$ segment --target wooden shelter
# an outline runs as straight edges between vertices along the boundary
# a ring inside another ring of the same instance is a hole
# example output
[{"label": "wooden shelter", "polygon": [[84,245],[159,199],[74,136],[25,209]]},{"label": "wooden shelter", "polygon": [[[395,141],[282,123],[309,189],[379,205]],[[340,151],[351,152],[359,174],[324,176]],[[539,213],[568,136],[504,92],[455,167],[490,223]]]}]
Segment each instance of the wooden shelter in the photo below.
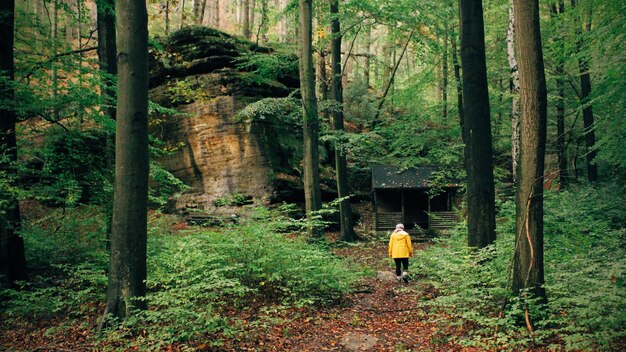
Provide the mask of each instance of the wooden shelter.
[{"label": "wooden shelter", "polygon": [[433,189],[432,177],[440,167],[431,165],[403,170],[390,166],[372,166],[372,186],[375,220],[375,231],[387,233],[395,228],[396,223],[403,223],[406,231],[412,234],[428,235],[434,233],[434,230],[441,230],[453,226],[457,220],[456,214],[453,210],[457,200],[458,184],[448,184],[442,187],[433,197],[429,195]]}]

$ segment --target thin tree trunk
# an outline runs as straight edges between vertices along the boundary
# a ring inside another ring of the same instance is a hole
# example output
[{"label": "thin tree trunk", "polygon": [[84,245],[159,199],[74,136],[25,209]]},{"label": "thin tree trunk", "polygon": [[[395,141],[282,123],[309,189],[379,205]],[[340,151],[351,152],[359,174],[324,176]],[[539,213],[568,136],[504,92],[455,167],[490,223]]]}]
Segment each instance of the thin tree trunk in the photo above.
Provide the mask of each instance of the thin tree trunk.
[{"label": "thin tree trunk", "polygon": [[365,37],[365,53],[366,53],[364,65],[364,80],[366,88],[369,89],[370,85],[370,81],[371,59],[371,46],[372,42],[371,35],[372,30],[371,26],[365,24],[366,28]]},{"label": "thin tree trunk", "polygon": [[512,172],[513,184],[517,183],[520,152],[520,122],[519,85],[519,77],[518,66],[515,54],[515,18],[513,8],[513,0],[509,0],[509,20],[507,34],[507,55],[509,64],[510,76],[510,89],[512,96],[511,123],[511,132],[512,148],[511,152],[512,166]]},{"label": "thin tree trunk", "polygon": [[[579,38],[577,44],[581,89],[581,104],[583,107],[583,120],[586,148],[587,172],[587,177],[590,182],[594,182],[598,180],[598,175],[597,166],[595,162],[596,151],[595,150],[595,136],[594,123],[593,108],[590,102],[592,89],[589,69],[590,69],[589,59],[582,53],[583,45],[582,31],[578,25],[576,32]],[[588,23],[585,26],[588,33],[591,29],[591,9],[588,14]],[[571,0],[571,4],[572,8],[576,7],[576,0]]]},{"label": "thin tree trunk", "polygon": [[[565,138],[565,73],[563,51],[564,53],[564,39],[562,35],[559,35],[556,39],[560,54],[557,55],[556,72],[556,85],[557,99],[556,103],[557,135],[557,153],[559,168],[559,173],[560,189],[567,188],[568,180],[567,156]],[[565,9],[565,5],[563,0],[558,0],[558,10],[557,7],[557,3],[552,5],[551,10],[553,17],[557,18],[559,14],[563,14]],[[560,26],[562,31],[564,29]]]},{"label": "thin tree trunk", "polygon": [[[287,41],[287,16],[283,14],[280,19],[279,22],[278,26],[279,42],[283,43]],[[278,0],[279,2],[279,11],[283,12],[285,9],[287,5],[288,1],[286,0]]]},{"label": "thin tree trunk", "polygon": [[[319,88],[319,95],[322,101],[328,101],[328,84],[326,56],[326,52],[320,49],[318,59],[318,66]],[[323,117],[323,121],[330,123],[329,110],[324,108],[322,112]]]},{"label": "thin tree trunk", "polygon": [[[301,92],[303,109],[304,165],[304,185],[306,214],[309,224],[313,219],[314,213],[321,209],[321,194],[319,180],[319,159],[318,155],[319,137],[319,123],[317,113],[317,103],[315,93],[314,65],[312,55],[313,50],[312,43],[312,0],[299,0],[299,19],[300,23],[299,48],[300,58],[299,63]],[[320,237],[323,230],[315,226],[308,226],[308,233],[310,237]]]},{"label": "thin tree trunk", "polygon": [[513,270],[512,292],[517,293],[526,288],[539,297],[545,297],[543,254],[543,189],[547,115],[547,98],[541,39],[538,0],[514,0],[514,14],[516,21],[516,36],[521,98],[521,149],[517,198],[516,237]]},{"label": "thin tree trunk", "polygon": [[147,45],[148,39],[146,2],[142,0],[117,0],[116,8],[117,28],[118,68],[119,72],[118,87],[116,138],[116,169],[109,276],[105,314],[122,319],[128,317],[134,309],[145,309],[146,278],[147,209],[148,177],[148,88]]},{"label": "thin tree trunk", "polygon": [[401,53],[400,58],[396,61],[395,65],[391,74],[387,85],[379,103],[376,113],[372,122],[372,126],[375,127],[378,123],[379,116],[387,95],[390,89],[393,84],[394,78],[400,63],[402,60],[415,30],[412,30],[409,35]]},{"label": "thin tree trunk", "polygon": [[482,248],[492,243],[495,239],[495,196],[493,172],[493,156],[489,101],[485,52],[483,13],[481,0],[460,0],[461,33],[461,61],[463,72],[463,93],[464,125],[467,130],[466,152],[467,186],[468,232],[468,246]]},{"label": "thin tree trunk", "polygon": [[[57,68],[54,62],[51,69],[52,92],[53,104],[52,111],[52,115],[55,121],[60,121],[60,115],[59,111],[56,106],[57,105],[58,87],[58,81]],[[58,0],[54,0],[52,4],[53,4],[53,13],[51,27],[51,34],[52,42],[53,56],[58,53],[58,9],[59,7]]]},{"label": "thin tree trunk", "polygon": [[461,67],[460,63],[458,59],[458,53],[456,37],[456,33],[451,33],[451,42],[452,58],[454,70],[454,74],[456,83],[457,101],[457,106],[459,118],[462,134],[463,141],[466,145],[468,143],[466,135],[466,131],[464,122],[463,105],[463,94],[461,72]]},{"label": "thin tree trunk", "polygon": [[242,24],[243,34],[244,38],[249,40],[251,36],[250,21],[250,1],[252,0],[243,0],[242,19]]},{"label": "thin tree trunk", "polygon": [[166,35],[170,33],[170,21],[169,17],[170,9],[170,0],[166,0],[165,9],[165,31]]},{"label": "thin tree trunk", "polygon": [[206,0],[194,0],[193,8],[194,24],[197,25],[202,25],[204,16],[204,11],[206,4]]},{"label": "thin tree trunk", "polygon": [[[333,110],[333,128],[337,133],[338,142],[340,141],[344,130],[344,126],[341,63],[341,43],[342,39],[340,27],[339,14],[339,0],[330,0],[331,27],[331,60],[332,94],[337,106]],[[335,144],[335,155],[336,177],[338,196],[341,199],[339,207],[340,211],[340,240],[345,241],[353,241],[355,238],[352,226],[352,212],[347,179],[347,165],[345,152],[340,142]]]},{"label": "thin tree trunk", "polygon": [[104,109],[106,115],[115,121],[115,114],[116,110],[114,105],[115,94],[115,90],[112,86],[113,82],[111,78],[117,75],[117,57],[115,23],[115,0],[103,0],[96,3],[97,7],[98,50],[97,51],[100,69],[107,76],[102,82],[101,94],[106,105]]},{"label": "thin tree trunk", "polygon": [[446,21],[445,26],[445,30],[443,47],[442,68],[442,117],[445,118],[448,116],[448,70],[448,52],[449,30],[449,25]]},{"label": "thin tree trunk", "polygon": [[[3,191],[0,195],[3,200],[0,212],[5,212],[0,218],[0,273],[9,284],[17,280],[27,280],[27,273],[23,239],[18,235],[21,227],[21,217],[18,198],[14,194]],[[0,101],[14,102],[15,90],[13,85],[15,69],[14,64],[14,34],[15,0],[0,1],[0,13],[3,19],[0,23],[0,73],[4,78],[0,83]],[[0,171],[7,179],[10,184],[14,184],[17,173],[16,163],[18,159],[16,136],[16,126],[17,118],[14,107],[5,104],[0,105],[0,154],[7,158],[0,158]]]},{"label": "thin tree trunk", "polygon": [[181,7],[181,18],[180,29],[184,28],[185,24],[186,15],[185,14],[185,0],[182,0]]}]

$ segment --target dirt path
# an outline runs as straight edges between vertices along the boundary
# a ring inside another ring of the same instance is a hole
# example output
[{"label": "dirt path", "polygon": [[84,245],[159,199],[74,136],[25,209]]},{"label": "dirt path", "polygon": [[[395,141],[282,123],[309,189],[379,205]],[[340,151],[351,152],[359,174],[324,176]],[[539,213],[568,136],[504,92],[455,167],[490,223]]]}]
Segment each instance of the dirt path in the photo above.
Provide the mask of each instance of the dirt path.
[{"label": "dirt path", "polygon": [[[377,277],[366,279],[355,293],[349,295],[346,306],[293,312],[290,317],[284,317],[285,321],[269,328],[261,335],[252,334],[247,341],[233,341],[236,347],[232,345],[226,347],[246,351],[425,351],[475,351],[471,349],[463,349],[445,342],[452,331],[443,331],[435,324],[425,322],[426,310],[418,305],[418,301],[430,299],[434,294],[430,286],[421,282],[418,275],[413,275],[413,279],[407,284],[397,284],[387,256],[386,243],[378,242],[345,249],[337,250],[337,254],[368,266],[378,272]],[[425,245],[417,244],[417,256]]]}]

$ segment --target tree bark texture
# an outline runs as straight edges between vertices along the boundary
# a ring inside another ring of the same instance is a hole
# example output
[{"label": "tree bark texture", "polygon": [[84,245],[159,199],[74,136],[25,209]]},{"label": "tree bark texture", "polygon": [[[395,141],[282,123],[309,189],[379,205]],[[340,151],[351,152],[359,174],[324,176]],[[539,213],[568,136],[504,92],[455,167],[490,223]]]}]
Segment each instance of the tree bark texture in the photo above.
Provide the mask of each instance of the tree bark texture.
[{"label": "tree bark texture", "polygon": [[[0,195],[4,198],[4,205],[0,210],[0,273],[8,283],[27,279],[27,273],[23,239],[18,235],[21,227],[21,217],[18,199],[11,193]],[[10,103],[14,101],[15,92],[13,84],[15,71],[14,66],[14,34],[15,0],[5,0],[0,2],[0,15],[2,19],[0,23],[0,72],[5,80],[0,81],[0,99]],[[16,125],[17,116],[13,107],[3,105],[0,109],[0,156],[5,156],[0,161],[0,174],[7,178],[12,184],[17,173],[15,162],[17,162]]]},{"label": "tree bark texture", "polygon": [[445,118],[448,116],[448,83],[449,79],[448,72],[448,52],[449,30],[449,25],[446,21],[445,26],[445,30],[443,42],[442,70],[442,117]]},{"label": "tree bark texture", "polygon": [[[594,182],[598,180],[598,175],[597,166],[595,162],[596,151],[595,150],[595,135],[593,109],[590,103],[592,86],[591,85],[590,68],[589,59],[581,52],[583,45],[582,31],[578,25],[576,32],[579,39],[577,44],[579,67],[581,90],[581,104],[583,107],[583,121],[586,146],[587,177],[590,182]],[[591,12],[589,12],[589,18],[585,27],[588,33],[591,29]],[[572,9],[577,6],[576,0],[571,0]]]},{"label": "tree bark texture", "polygon": [[517,183],[519,162],[520,144],[520,122],[519,85],[519,77],[518,66],[515,54],[515,18],[513,8],[513,0],[509,0],[509,18],[507,34],[507,55],[510,73],[510,90],[512,95],[511,118],[511,133],[512,147],[511,151],[512,167],[512,172],[513,184]]},{"label": "tree bark texture", "polygon": [[547,96],[541,41],[538,0],[514,0],[514,12],[516,23],[517,56],[519,67],[521,110],[521,148],[517,192],[516,236],[513,270],[513,292],[517,293],[526,288],[538,296],[545,297],[544,282],[543,247],[543,190],[545,149],[546,145]]},{"label": "tree bark texture", "polygon": [[[319,179],[319,153],[318,149],[319,143],[319,123],[317,113],[317,102],[315,94],[315,85],[312,39],[312,0],[299,0],[299,19],[300,23],[299,48],[299,67],[303,114],[303,130],[304,156],[303,165],[306,216],[310,222],[313,218],[314,213],[321,209],[321,195]],[[310,226],[307,231],[311,237],[322,236],[321,228]]]},{"label": "tree bark texture", "polygon": [[331,27],[331,71],[332,83],[331,88],[333,99],[336,103],[333,113],[333,128],[337,133],[338,143],[335,144],[335,155],[336,177],[338,197],[342,199],[339,204],[340,214],[340,240],[345,241],[353,241],[355,238],[352,223],[352,210],[349,195],[347,176],[347,163],[345,153],[340,141],[344,128],[343,99],[341,65],[341,46],[342,36],[340,28],[339,13],[339,0],[330,0]]},{"label": "tree bark texture", "polygon": [[170,11],[170,0],[166,0],[165,7],[165,33],[167,36],[170,32],[170,21],[169,17]]},{"label": "tree bark texture", "polygon": [[98,41],[98,47],[97,51],[100,69],[107,76],[102,81],[102,89],[101,93],[107,106],[104,110],[106,115],[115,121],[115,116],[116,110],[114,105],[115,99],[115,90],[112,86],[112,77],[117,75],[117,57],[115,22],[115,0],[102,0],[97,3],[97,19]]},{"label": "tree bark texture", "polygon": [[116,5],[118,62],[118,89],[116,135],[116,168],[111,243],[111,248],[106,313],[121,319],[128,317],[134,309],[146,309],[145,297],[147,224],[148,162],[148,67],[147,44],[148,36],[146,3],[142,0],[118,0]]},{"label": "tree bark texture", "polygon": [[250,1],[253,1],[251,0],[243,0],[242,19],[242,33],[244,37],[245,38],[249,40],[251,38],[250,13]]},{"label": "tree bark texture", "polygon": [[461,33],[461,59],[463,74],[463,95],[464,125],[467,139],[466,144],[467,196],[468,218],[468,246],[482,248],[492,243],[495,239],[495,203],[492,142],[485,51],[483,13],[481,0],[460,0]]},{"label": "tree bark texture", "polygon": [[[567,153],[565,139],[565,61],[563,55],[558,55],[556,65],[556,105],[557,135],[557,155],[559,167],[559,177],[560,189],[567,187],[568,182]],[[551,12],[554,18],[557,18],[559,14],[563,14],[565,9],[565,5],[563,0],[558,0],[558,8],[556,2],[551,8]],[[557,47],[561,53],[565,51],[564,44],[564,40],[563,35],[559,35],[555,40],[557,41]]]},{"label": "tree bark texture", "polygon": [[206,4],[206,0],[194,0],[193,10],[194,22],[195,25],[202,25],[204,16],[204,11]]},{"label": "tree bark texture", "polygon": [[457,101],[457,106],[459,118],[462,134],[463,142],[467,144],[466,130],[464,122],[463,105],[463,94],[461,72],[461,67],[460,63],[458,59],[458,51],[457,46],[456,33],[451,33],[451,43],[452,59],[454,70],[454,74],[456,83]]}]

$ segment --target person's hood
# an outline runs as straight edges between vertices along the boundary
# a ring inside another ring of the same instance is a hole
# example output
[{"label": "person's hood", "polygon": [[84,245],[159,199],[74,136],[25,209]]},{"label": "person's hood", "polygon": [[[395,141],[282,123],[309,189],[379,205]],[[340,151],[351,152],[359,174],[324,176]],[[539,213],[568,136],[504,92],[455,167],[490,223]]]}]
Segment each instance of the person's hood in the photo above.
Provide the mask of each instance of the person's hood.
[{"label": "person's hood", "polygon": [[394,231],[393,235],[392,233],[392,238],[397,240],[402,239],[407,236],[408,236],[408,233],[404,231],[400,231],[396,232]]}]

